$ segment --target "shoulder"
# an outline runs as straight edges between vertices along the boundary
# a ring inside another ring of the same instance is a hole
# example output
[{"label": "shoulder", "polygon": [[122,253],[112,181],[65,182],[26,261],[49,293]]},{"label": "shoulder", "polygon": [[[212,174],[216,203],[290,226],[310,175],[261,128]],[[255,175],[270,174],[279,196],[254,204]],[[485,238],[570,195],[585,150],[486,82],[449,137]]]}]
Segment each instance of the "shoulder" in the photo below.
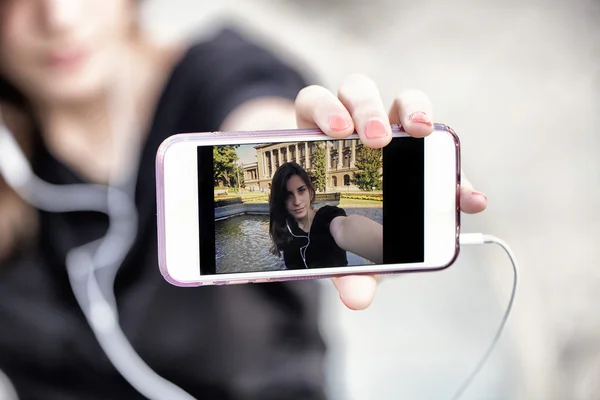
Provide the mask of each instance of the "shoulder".
[{"label": "shoulder", "polygon": [[320,208],[317,212],[315,218],[315,223],[319,222],[323,224],[329,224],[334,218],[342,216],[348,216],[344,209],[336,206],[331,206],[327,205]]},{"label": "shoulder", "polygon": [[[220,72],[229,68],[245,64],[249,62],[253,62],[255,58],[269,56],[273,57],[267,50],[256,43],[244,37],[243,35],[232,29],[225,28],[209,36],[199,39],[194,40],[188,44],[187,50],[179,65],[180,69],[187,69],[194,70],[198,68],[202,70],[214,70],[214,72]],[[232,65],[220,64],[224,61],[233,61]]]},{"label": "shoulder", "polygon": [[221,124],[228,114],[247,101],[262,97],[281,97],[293,100],[301,89],[308,85],[302,73],[285,61],[256,42],[231,29],[223,29],[209,37],[189,45],[173,70],[169,84],[165,91],[164,97],[186,107],[186,116],[195,122],[184,128],[191,130],[218,130]]}]

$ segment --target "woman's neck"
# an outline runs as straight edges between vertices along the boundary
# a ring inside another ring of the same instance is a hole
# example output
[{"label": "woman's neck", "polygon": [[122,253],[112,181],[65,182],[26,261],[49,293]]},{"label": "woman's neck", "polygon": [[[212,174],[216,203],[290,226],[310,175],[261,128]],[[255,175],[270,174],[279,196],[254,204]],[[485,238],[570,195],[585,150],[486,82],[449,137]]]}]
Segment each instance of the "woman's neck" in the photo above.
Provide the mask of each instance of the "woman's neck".
[{"label": "woman's neck", "polygon": [[315,212],[314,211],[313,207],[311,206],[306,216],[299,220],[297,220],[298,225],[303,231],[308,232],[310,229],[311,224],[313,220]]},{"label": "woman's neck", "polygon": [[91,180],[98,182],[106,182],[111,165],[115,162],[112,147],[114,133],[109,125],[108,102],[105,95],[99,95],[94,98],[87,99],[79,104],[63,104],[41,105],[35,108],[35,113],[42,137],[49,150],[55,157]]}]

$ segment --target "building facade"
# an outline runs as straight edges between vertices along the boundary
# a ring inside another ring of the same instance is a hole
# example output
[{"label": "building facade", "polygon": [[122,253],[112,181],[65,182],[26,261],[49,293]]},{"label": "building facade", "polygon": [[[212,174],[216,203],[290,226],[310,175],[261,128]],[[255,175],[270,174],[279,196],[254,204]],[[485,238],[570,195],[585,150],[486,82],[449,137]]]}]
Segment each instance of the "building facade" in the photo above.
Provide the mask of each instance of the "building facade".
[{"label": "building facade", "polygon": [[[286,162],[296,162],[308,172],[312,171],[313,155],[316,142],[299,142],[293,143],[263,144],[255,146],[257,154],[257,162],[243,165],[245,187],[250,190],[259,191],[265,191],[270,188],[272,177],[279,166]],[[356,186],[351,183],[352,177],[357,170],[355,166],[356,154],[363,144],[358,140],[338,140],[334,141],[326,141],[326,191],[359,190]]]}]

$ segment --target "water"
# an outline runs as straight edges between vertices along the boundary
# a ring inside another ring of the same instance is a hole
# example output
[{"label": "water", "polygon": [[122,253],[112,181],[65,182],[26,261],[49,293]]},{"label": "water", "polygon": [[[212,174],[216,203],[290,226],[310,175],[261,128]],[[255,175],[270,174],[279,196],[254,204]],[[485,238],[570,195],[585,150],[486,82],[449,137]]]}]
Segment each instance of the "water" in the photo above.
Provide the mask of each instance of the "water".
[{"label": "water", "polygon": [[[252,215],[244,214],[215,222],[216,260],[216,273],[225,273],[253,272],[283,270],[285,266],[283,260],[269,252],[272,243],[268,232],[269,224],[269,215]],[[350,252],[347,252],[348,266],[373,264],[372,263]]]},{"label": "water", "polygon": [[215,222],[216,262],[216,273],[228,273],[251,272],[278,270],[284,269],[283,261],[269,252],[272,243],[268,232],[269,224],[269,215],[241,215]]}]

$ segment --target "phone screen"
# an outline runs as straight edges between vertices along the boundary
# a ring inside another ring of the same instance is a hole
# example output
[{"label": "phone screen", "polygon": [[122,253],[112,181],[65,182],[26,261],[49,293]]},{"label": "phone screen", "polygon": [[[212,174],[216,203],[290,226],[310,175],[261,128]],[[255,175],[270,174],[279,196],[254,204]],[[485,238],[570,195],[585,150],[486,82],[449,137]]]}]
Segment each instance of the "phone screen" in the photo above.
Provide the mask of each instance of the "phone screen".
[{"label": "phone screen", "polygon": [[[424,139],[398,137],[382,149],[367,148],[358,140],[338,140],[211,146],[198,146],[198,175],[200,271],[202,275],[277,271],[308,268],[363,267],[373,264],[419,263],[424,261]],[[364,237],[364,243],[372,243],[373,232],[382,232],[383,238],[376,249],[368,249],[367,254],[380,252],[382,257],[374,261],[345,247],[335,227],[342,226],[334,220],[353,216],[353,239]]]}]

